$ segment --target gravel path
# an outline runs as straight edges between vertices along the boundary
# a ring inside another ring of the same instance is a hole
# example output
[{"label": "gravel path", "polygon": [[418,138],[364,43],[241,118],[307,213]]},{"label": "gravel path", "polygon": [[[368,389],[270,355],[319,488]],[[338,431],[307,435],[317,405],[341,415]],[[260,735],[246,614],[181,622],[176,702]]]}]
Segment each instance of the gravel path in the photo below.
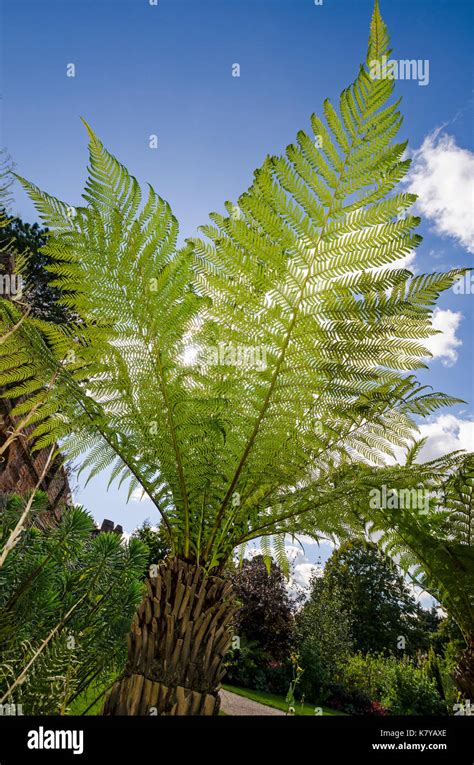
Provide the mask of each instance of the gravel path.
[{"label": "gravel path", "polygon": [[227,715],[238,715],[265,716],[272,715],[284,716],[284,712],[275,708],[268,706],[231,692],[222,689],[220,693],[221,701],[221,710]]}]

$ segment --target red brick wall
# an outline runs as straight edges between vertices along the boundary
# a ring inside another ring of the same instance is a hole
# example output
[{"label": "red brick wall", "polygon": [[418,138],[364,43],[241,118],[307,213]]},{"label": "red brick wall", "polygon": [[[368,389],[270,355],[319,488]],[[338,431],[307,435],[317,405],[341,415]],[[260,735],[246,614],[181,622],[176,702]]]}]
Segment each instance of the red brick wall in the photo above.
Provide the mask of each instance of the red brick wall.
[{"label": "red brick wall", "polygon": [[[0,465],[0,494],[16,493],[27,496],[36,486],[44,468],[49,454],[50,448],[43,449],[36,452],[31,451],[31,443],[27,438],[33,428],[27,428],[19,437],[15,439],[0,459],[4,458]],[[62,506],[70,500],[71,492],[66,473],[60,464],[60,460],[56,459],[51,465],[39,487],[47,496],[51,522],[60,514]],[[10,413],[13,404],[7,399],[0,399],[0,444],[5,442],[7,436],[14,426],[14,420]]]}]

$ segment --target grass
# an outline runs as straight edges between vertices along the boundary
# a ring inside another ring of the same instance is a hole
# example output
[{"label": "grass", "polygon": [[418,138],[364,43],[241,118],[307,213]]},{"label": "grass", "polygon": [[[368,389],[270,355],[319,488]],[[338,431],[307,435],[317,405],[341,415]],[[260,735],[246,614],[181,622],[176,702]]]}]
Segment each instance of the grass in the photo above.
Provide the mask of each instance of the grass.
[{"label": "grass", "polygon": [[[284,697],[271,693],[224,684],[223,688],[228,691],[257,702],[280,710],[286,713],[288,706]],[[110,684],[111,678],[103,681],[99,684],[93,684],[86,689],[72,704],[69,714],[76,715],[81,715],[100,693],[105,688]],[[315,716],[315,709],[318,705],[298,702],[297,701],[295,711],[296,716]],[[86,712],[87,716],[92,715],[100,715],[103,707],[105,697],[103,696]],[[337,716],[344,715],[344,713],[325,707],[320,707],[324,716]],[[224,715],[222,711],[218,714]]]},{"label": "grass", "polygon": [[[228,691],[239,695],[260,703],[286,712],[289,707],[283,696],[281,696],[263,691],[260,691],[224,684],[223,688]],[[344,713],[326,707],[322,707],[312,704],[297,702],[295,706],[295,714],[298,716],[315,716],[315,708],[322,709],[322,714],[329,716],[345,716]]]},{"label": "grass", "polygon": [[[113,677],[111,677],[98,684],[97,683],[93,683],[79,696],[72,702],[69,713],[71,715],[81,715],[97,697],[99,694],[111,684]],[[95,702],[91,708],[86,712],[86,716],[95,716],[101,714],[105,699],[105,693],[99,700]]]}]

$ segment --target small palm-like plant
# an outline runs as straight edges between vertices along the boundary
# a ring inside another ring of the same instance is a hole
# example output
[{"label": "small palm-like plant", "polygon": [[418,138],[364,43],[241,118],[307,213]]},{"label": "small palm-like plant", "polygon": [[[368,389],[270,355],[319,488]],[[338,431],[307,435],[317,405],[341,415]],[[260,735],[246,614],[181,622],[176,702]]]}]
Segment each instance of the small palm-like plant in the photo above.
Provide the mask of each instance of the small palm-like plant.
[{"label": "small palm-like plant", "polygon": [[[56,525],[40,528],[46,497],[37,492],[29,517],[15,546],[9,553],[0,572],[0,704],[22,704],[23,714],[66,714],[72,702],[95,682],[110,683],[110,678],[124,667],[126,656],[126,637],[130,619],[142,596],[141,576],[147,553],[145,545],[133,537],[125,546],[114,532],[94,534],[95,526],[92,517],[81,507],[67,507]],[[0,515],[0,552],[23,512],[24,499],[12,496],[6,499]]]},{"label": "small palm-like plant", "polygon": [[[341,94],[338,111],[326,100],[323,118],[311,117],[313,136],[300,132],[284,156],[267,157],[247,192],[201,229],[207,240],[195,238],[177,249],[178,224],[166,202],[150,187],[143,204],[140,186],[105,148],[89,127],[90,173],[84,196],[86,206],[72,208],[22,180],[51,234],[46,248],[64,303],[78,320],[66,327],[28,318],[20,324],[21,307],[2,301],[2,332],[8,337],[0,346],[0,384],[10,385],[9,396],[28,395],[16,411],[36,424],[37,447],[58,442],[69,458],[88,452],[83,463],[93,474],[108,467],[112,479],[130,480],[130,493],[140,487],[153,500],[168,534],[173,552],[147,583],[148,595],[134,618],[129,643],[129,662],[106,703],[107,714],[213,714],[218,710],[218,693],[234,606],[230,585],[220,575],[236,547],[263,536],[263,554],[270,553],[270,537],[281,559],[284,534],[301,529],[305,513],[314,510],[318,487],[325,487],[343,463],[361,460],[380,463],[394,446],[409,443],[415,428],[414,419],[454,400],[442,394],[426,393],[407,372],[422,366],[427,352],[422,342],[432,334],[431,316],[436,297],[464,272],[414,276],[398,263],[419,244],[418,219],[407,213],[416,197],[393,191],[410,166],[403,157],[406,144],[394,142],[402,121],[397,102],[390,102],[394,84],[390,79],[370,79],[369,66],[389,53],[387,32],[376,3],[371,25],[368,54],[354,83]],[[331,514],[332,498],[324,491],[318,523],[337,529],[338,519]]]}]

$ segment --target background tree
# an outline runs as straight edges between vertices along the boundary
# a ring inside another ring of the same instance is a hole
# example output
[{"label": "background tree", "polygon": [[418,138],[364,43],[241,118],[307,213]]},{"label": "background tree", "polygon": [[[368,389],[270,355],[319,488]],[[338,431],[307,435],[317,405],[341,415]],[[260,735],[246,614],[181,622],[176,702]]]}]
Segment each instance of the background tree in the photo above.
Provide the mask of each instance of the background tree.
[{"label": "background tree", "polygon": [[[447,710],[442,701],[451,697],[449,671],[451,667],[449,657],[430,655],[430,643],[439,620],[436,613],[425,611],[417,605],[395,567],[374,545],[358,540],[342,543],[340,550],[335,550],[325,567],[324,574],[312,580],[310,597],[297,617],[297,643],[303,668],[302,687],[307,698],[317,703],[324,703],[351,714],[385,714],[389,712],[401,714],[432,714]],[[399,650],[397,643],[402,634],[406,642],[405,650]]]},{"label": "background tree", "polygon": [[[426,513],[421,513],[415,508],[405,508],[401,511],[389,507],[371,511],[374,531],[380,532],[380,541],[391,555],[396,555],[406,572],[424,589],[431,593],[455,620],[463,635],[465,646],[459,657],[456,679],[459,688],[466,698],[471,698],[474,693],[474,562],[473,508],[474,470],[474,456],[459,454],[454,471],[449,459],[447,466],[442,460],[406,468],[387,469],[384,473],[386,483],[397,490],[423,485],[425,490],[430,492],[430,502]],[[421,442],[413,447],[416,455]]]},{"label": "background tree", "polygon": [[56,323],[64,323],[72,320],[71,314],[65,306],[59,302],[61,291],[58,287],[52,285],[55,276],[47,270],[53,261],[43,250],[47,242],[48,229],[42,227],[37,223],[30,224],[17,217],[11,217],[5,226],[0,228],[0,251],[7,255],[11,253],[14,262],[16,258],[23,262],[22,275],[24,281],[22,299],[27,302],[33,314],[39,318]]},{"label": "background tree", "polygon": [[294,645],[295,612],[298,606],[299,599],[290,595],[286,576],[277,564],[258,555],[250,559],[244,559],[240,567],[229,567],[229,575],[233,584],[235,597],[240,607],[236,614],[233,627],[238,643],[234,644],[226,659],[226,683],[286,695],[292,678],[292,668],[290,658],[291,650]]},{"label": "background tree", "polygon": [[296,602],[291,599],[284,574],[273,561],[268,572],[263,556],[259,555],[249,560],[245,558],[241,568],[237,569],[233,577],[234,591],[240,605],[235,621],[235,633],[249,641],[256,641],[271,659],[281,660],[287,656],[292,643],[294,628],[294,613],[296,609]]},{"label": "background tree", "polygon": [[[407,453],[405,465],[375,467],[361,464],[348,466],[340,471],[338,477],[339,494],[332,497],[334,509],[340,520],[343,533],[365,534],[368,529],[379,545],[415,584],[432,594],[458,626],[464,641],[464,651],[460,658],[456,677],[459,688],[468,699],[473,696],[472,655],[474,640],[474,549],[472,541],[472,523],[473,455],[459,452],[426,462],[416,461],[425,440],[416,440]],[[311,534],[319,521],[319,512],[317,508],[305,517],[305,533]],[[380,494],[382,490],[391,492],[392,500],[375,507],[371,500],[373,491]],[[422,507],[415,501],[402,502],[395,501],[398,497],[411,496],[423,496]],[[326,490],[329,497],[331,490],[330,485]]]},{"label": "background tree", "polygon": [[324,695],[326,687],[331,683],[335,683],[339,680],[341,666],[346,662],[353,650],[353,642],[351,629],[352,623],[348,610],[344,606],[344,596],[335,580],[330,587],[324,576],[315,576],[311,579],[309,598],[297,616],[297,646],[304,672],[301,682],[302,689],[305,693],[306,697],[316,702]]},{"label": "background tree", "polygon": [[[50,284],[53,278],[47,269],[50,259],[41,249],[47,242],[47,231],[36,224],[31,225],[9,214],[12,201],[10,190],[14,181],[11,158],[3,150],[0,168],[0,287],[5,273],[9,278],[21,276],[21,290],[16,283],[14,293],[6,295],[6,299],[15,300],[24,307],[25,314],[54,322],[64,322],[72,320],[68,310],[58,302],[61,292]],[[38,402],[24,404],[22,396],[25,391],[20,384],[17,388],[18,397],[12,403],[5,401],[5,391],[0,381],[0,494],[14,490],[23,493],[37,482],[37,471],[41,472],[46,459],[51,463],[41,487],[50,486],[47,492],[53,523],[56,514],[69,498],[68,470],[64,468],[60,454],[50,455],[50,450],[47,446],[34,455],[24,451],[28,449],[34,452],[34,439],[28,441],[35,423],[34,412]],[[47,399],[51,381],[48,382],[42,395]],[[17,417],[11,417],[11,409],[16,406]],[[18,449],[18,441],[21,437],[23,445]],[[26,411],[27,417],[21,416]]]},{"label": "background tree", "polygon": [[147,550],[147,557],[144,569],[144,578],[149,577],[150,565],[162,562],[171,553],[171,548],[168,535],[167,535],[165,526],[159,523],[158,527],[154,527],[150,524],[149,520],[145,520],[140,528],[135,529],[131,536],[132,539],[137,539],[145,545]]},{"label": "background tree", "polygon": [[399,637],[403,638],[404,651],[412,652],[420,646],[416,643],[419,609],[403,578],[392,561],[380,551],[374,543],[358,540],[345,542],[333,552],[326,564],[320,588],[337,592],[341,610],[349,615],[354,650],[366,653],[373,652],[397,653]]}]

